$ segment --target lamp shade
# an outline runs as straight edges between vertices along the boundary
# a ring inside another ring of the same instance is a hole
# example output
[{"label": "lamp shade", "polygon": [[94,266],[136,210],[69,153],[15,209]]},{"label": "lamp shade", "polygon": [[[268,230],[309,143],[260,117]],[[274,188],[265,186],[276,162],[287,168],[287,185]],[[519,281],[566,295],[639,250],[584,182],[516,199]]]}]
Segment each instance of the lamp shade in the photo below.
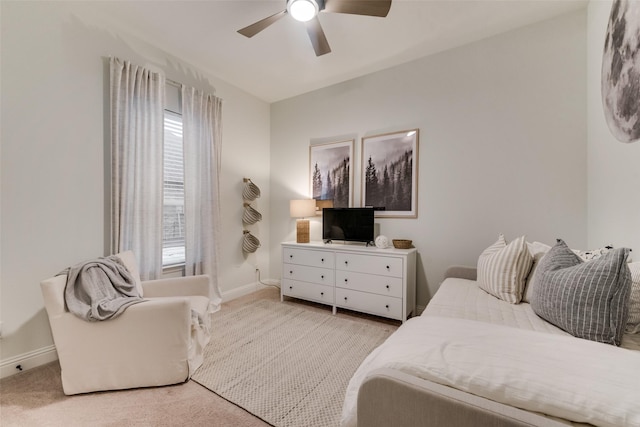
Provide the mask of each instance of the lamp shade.
[{"label": "lamp shade", "polygon": [[316,204],[314,199],[304,199],[300,200],[290,200],[290,216],[293,218],[299,218],[310,217],[315,216],[315,208]]},{"label": "lamp shade", "polygon": [[323,209],[326,208],[333,208],[333,199],[316,199],[316,214],[322,214]]}]

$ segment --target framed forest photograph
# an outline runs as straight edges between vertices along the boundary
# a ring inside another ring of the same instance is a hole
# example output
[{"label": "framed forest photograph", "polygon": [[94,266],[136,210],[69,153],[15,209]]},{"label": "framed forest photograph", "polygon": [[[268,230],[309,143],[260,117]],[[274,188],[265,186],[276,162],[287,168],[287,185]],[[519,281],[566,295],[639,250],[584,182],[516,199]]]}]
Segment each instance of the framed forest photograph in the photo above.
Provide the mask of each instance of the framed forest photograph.
[{"label": "framed forest photograph", "polygon": [[417,218],[418,151],[419,129],[413,129],[398,132],[362,138],[362,206],[376,208],[376,217],[396,217]]},{"label": "framed forest photograph", "polygon": [[352,207],[353,197],[352,160],[353,156],[354,140],[343,141],[320,144],[310,146],[310,175],[311,197],[317,200],[331,201],[333,207]]}]

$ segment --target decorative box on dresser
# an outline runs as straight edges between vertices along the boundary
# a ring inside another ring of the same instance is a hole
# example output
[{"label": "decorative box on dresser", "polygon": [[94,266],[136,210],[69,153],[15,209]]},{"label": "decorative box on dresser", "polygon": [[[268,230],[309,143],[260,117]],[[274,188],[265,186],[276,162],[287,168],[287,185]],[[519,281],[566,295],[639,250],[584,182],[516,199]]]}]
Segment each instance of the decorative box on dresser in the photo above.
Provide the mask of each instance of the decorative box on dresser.
[{"label": "decorative box on dresser", "polygon": [[315,242],[300,244],[293,242],[286,242],[282,244],[283,258],[283,266],[281,288],[281,301],[286,296],[323,303],[332,306],[334,315],[338,307],[404,321],[413,313],[415,316],[416,276],[416,249],[380,249],[374,246],[351,244]]}]

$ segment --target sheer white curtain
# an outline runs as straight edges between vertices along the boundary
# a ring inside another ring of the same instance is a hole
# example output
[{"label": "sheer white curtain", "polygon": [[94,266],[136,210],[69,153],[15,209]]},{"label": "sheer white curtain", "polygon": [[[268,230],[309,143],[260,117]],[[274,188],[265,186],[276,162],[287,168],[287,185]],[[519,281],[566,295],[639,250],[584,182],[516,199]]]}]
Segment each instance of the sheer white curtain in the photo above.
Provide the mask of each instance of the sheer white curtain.
[{"label": "sheer white curtain", "polygon": [[186,255],[185,275],[209,274],[210,278],[211,311],[217,311],[221,302],[221,295],[217,278],[217,267],[219,232],[219,179],[221,155],[221,99],[193,88],[183,86],[182,89],[185,199]]},{"label": "sheer white curtain", "polygon": [[135,254],[139,265],[141,279],[146,280],[159,278],[162,273],[162,220],[163,198],[163,116],[165,89],[165,77],[117,58],[110,58],[110,65],[112,178],[111,187],[111,246],[112,254],[131,249]]}]

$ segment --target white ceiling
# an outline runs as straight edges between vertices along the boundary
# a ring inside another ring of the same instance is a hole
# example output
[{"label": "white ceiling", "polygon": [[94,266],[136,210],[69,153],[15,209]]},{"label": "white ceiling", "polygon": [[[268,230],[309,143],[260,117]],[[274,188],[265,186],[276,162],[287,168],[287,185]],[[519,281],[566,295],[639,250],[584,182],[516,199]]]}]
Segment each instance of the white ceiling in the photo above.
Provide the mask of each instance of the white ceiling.
[{"label": "white ceiling", "polygon": [[273,102],[291,97],[503,32],[585,7],[588,0],[394,0],[387,18],[341,14],[321,13],[319,18],[332,50],[329,54],[316,58],[303,24],[287,16],[250,39],[238,34],[237,30],[284,9],[286,0],[248,0],[157,1],[105,1],[84,3],[84,7],[132,34],[268,102]]}]

